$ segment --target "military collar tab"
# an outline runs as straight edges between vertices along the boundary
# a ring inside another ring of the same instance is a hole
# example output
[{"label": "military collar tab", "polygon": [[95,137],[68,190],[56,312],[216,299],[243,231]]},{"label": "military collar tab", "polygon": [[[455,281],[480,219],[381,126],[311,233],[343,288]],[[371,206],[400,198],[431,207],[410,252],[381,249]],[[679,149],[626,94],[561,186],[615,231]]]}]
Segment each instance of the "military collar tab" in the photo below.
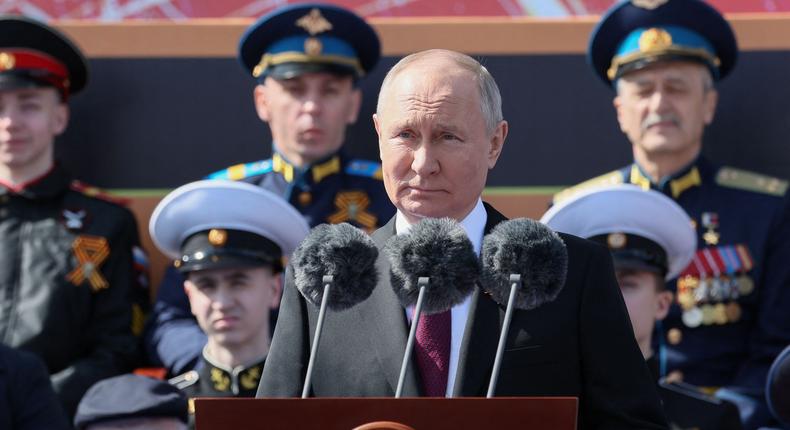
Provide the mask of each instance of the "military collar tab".
[{"label": "military collar tab", "polygon": [[634,163],[630,169],[629,182],[633,184],[637,185],[646,190],[653,188],[667,193],[675,199],[687,190],[702,184],[702,177],[696,161],[685,168],[674,174],[666,176],[656,183],[647,175],[637,163]]},{"label": "military collar tab", "polygon": [[257,390],[262,374],[265,358],[255,362],[250,365],[242,365],[231,368],[219,364],[211,360],[204,349],[203,357],[205,361],[205,365],[201,370],[203,383],[207,385],[217,392],[227,392],[236,395],[242,392],[247,392]]},{"label": "military collar tab", "polygon": [[[340,172],[342,165],[339,154],[334,154],[324,159],[303,168],[295,166],[279,153],[275,153],[272,157],[272,170],[281,174],[287,183],[293,182],[298,176],[306,175],[305,179],[317,184],[327,177]],[[310,170],[310,175],[305,174]]]}]

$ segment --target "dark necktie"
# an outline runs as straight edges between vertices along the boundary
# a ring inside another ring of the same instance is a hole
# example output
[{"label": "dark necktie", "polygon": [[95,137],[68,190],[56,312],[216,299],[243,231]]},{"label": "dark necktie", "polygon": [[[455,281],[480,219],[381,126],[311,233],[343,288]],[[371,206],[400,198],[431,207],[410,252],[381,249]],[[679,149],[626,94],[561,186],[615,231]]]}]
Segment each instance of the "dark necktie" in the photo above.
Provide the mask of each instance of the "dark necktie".
[{"label": "dark necktie", "polygon": [[446,393],[448,377],[451,333],[451,310],[431,315],[422,314],[417,327],[415,353],[422,380],[425,395],[431,397],[444,397]]}]

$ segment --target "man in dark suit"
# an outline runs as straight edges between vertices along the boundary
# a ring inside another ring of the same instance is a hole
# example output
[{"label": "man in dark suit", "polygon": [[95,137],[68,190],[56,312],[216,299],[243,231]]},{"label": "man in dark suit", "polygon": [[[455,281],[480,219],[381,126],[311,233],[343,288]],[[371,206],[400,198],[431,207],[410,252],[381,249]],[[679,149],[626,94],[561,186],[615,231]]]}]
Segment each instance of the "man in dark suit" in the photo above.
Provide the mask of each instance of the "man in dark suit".
[{"label": "man in dark suit", "polygon": [[[508,125],[502,118],[500,92],[488,71],[471,57],[451,51],[433,50],[407,56],[391,69],[383,83],[374,121],[378,135],[385,187],[398,212],[390,222],[372,235],[379,249],[393,235],[406,233],[411,225],[426,217],[450,217],[458,220],[478,253],[483,235],[506,218],[480,199],[489,169],[495,166],[507,135]],[[634,338],[606,249],[569,235],[562,235],[568,254],[567,280],[556,300],[530,311],[517,311],[512,322],[496,396],[577,396],[580,400],[580,429],[667,428],[657,394]],[[313,396],[393,396],[407,334],[407,315],[389,285],[389,261],[382,255],[378,262],[380,281],[371,296],[353,309],[327,315],[312,384]],[[416,355],[424,348],[430,357],[443,356],[436,367],[446,382],[437,395],[482,396],[488,384],[504,310],[478,288],[466,300],[446,313],[446,335],[433,338],[445,343],[439,352],[417,338]],[[296,396],[301,390],[318,309],[306,303],[294,287],[293,275],[289,270],[279,319],[259,389],[258,396]],[[411,366],[404,390],[405,396],[436,395],[435,388],[424,383],[428,366]]]}]

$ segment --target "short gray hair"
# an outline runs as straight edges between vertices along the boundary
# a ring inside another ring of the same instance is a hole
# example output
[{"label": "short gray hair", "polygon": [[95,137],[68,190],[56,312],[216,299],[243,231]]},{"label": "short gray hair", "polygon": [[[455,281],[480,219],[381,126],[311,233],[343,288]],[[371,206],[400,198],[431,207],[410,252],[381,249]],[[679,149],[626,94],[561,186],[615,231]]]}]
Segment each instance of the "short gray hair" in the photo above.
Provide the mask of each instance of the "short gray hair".
[{"label": "short gray hair", "polygon": [[432,49],[411,54],[403,58],[389,70],[382,83],[377,104],[377,114],[382,111],[382,96],[397,76],[411,65],[419,62],[424,59],[436,56],[443,56],[451,60],[458,66],[472,73],[477,81],[481,103],[480,107],[488,133],[492,133],[503,119],[501,95],[498,86],[490,73],[480,62],[469,56],[455,51],[439,49]]}]

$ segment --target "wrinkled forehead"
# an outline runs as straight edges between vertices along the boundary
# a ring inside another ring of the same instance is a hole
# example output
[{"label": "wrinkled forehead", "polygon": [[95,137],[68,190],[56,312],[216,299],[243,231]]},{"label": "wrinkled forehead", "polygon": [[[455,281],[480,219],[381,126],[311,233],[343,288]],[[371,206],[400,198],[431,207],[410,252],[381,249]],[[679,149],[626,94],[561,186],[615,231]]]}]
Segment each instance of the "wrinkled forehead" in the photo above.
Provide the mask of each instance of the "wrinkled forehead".
[{"label": "wrinkled forehead", "polygon": [[395,78],[386,92],[382,95],[388,103],[402,109],[428,109],[449,108],[479,101],[479,92],[474,77],[470,72],[459,68],[446,70],[430,67],[415,67],[404,71]]}]

